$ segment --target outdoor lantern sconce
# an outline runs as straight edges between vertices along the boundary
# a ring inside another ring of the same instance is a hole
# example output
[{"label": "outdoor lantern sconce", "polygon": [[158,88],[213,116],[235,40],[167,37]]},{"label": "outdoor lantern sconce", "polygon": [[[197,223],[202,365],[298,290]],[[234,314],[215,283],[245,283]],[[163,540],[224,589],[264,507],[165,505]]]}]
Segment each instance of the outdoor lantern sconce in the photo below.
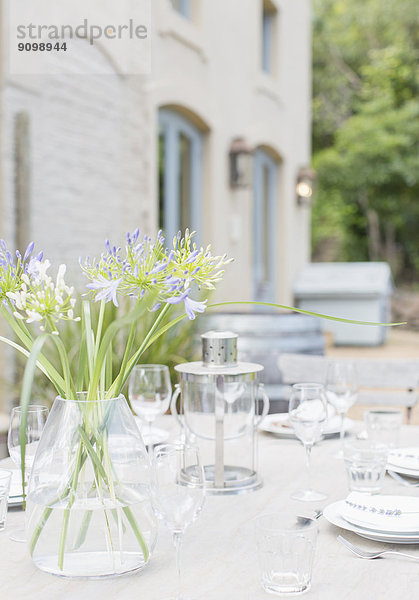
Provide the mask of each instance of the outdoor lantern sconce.
[{"label": "outdoor lantern sconce", "polygon": [[314,170],[308,167],[303,167],[299,169],[297,176],[296,192],[297,198],[297,204],[300,206],[311,206],[313,201],[314,183],[316,178],[316,174]]},{"label": "outdoor lantern sconce", "polygon": [[252,185],[253,163],[253,156],[252,151],[243,138],[235,138],[232,143],[229,154],[230,164],[230,186],[233,188],[248,188]]}]

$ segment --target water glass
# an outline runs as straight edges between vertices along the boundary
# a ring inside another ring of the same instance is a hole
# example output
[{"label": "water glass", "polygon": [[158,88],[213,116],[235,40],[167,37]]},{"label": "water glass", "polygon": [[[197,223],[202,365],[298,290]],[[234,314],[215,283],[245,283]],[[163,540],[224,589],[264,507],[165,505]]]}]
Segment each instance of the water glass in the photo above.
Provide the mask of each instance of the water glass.
[{"label": "water glass", "polygon": [[317,522],[312,519],[301,519],[290,513],[274,513],[260,516],[255,519],[255,529],[262,587],[267,592],[279,595],[286,594],[296,594],[301,593],[309,589],[311,585],[313,562],[317,536]]},{"label": "water glass", "polygon": [[[24,462],[25,472],[25,492],[29,481],[30,475],[38,446],[48,415],[48,408],[42,405],[31,404],[27,408],[25,435],[25,458]],[[21,406],[12,409],[8,433],[8,448],[10,456],[16,465],[21,469],[21,442],[20,433],[21,423],[24,414]],[[25,533],[22,527],[10,533],[10,539],[17,542],[25,542]]]},{"label": "water glass", "polygon": [[[48,408],[42,405],[34,405],[28,405],[27,411],[25,435],[25,484],[27,484],[41,435],[48,416]],[[20,406],[12,409],[8,433],[8,448],[10,456],[15,464],[21,468],[21,450],[20,429],[23,410]]]},{"label": "water glass", "polygon": [[305,501],[321,501],[327,497],[324,493],[314,490],[312,486],[311,473],[311,451],[313,446],[318,440],[321,434],[323,425],[327,417],[327,412],[326,399],[323,385],[314,383],[303,383],[293,385],[291,392],[289,403],[289,419],[296,436],[303,444],[305,448],[308,478],[308,489],[301,490],[294,493],[291,497],[298,500]]},{"label": "water glass", "polygon": [[364,419],[368,436],[368,439],[375,443],[386,445],[390,448],[395,448],[399,446],[401,425],[402,425],[402,410],[387,410],[369,410],[364,413]]},{"label": "water glass", "polygon": [[174,600],[182,600],[181,586],[180,552],[185,529],[197,518],[203,507],[205,495],[205,474],[200,459],[198,447],[182,444],[164,444],[155,447],[152,457],[152,487],[151,487],[153,507],[156,514],[164,523],[172,533],[176,556],[178,586],[178,592]]},{"label": "water glass", "polygon": [[153,431],[152,424],[157,416],[162,415],[168,410],[172,391],[169,368],[167,366],[158,364],[145,364],[135,366],[129,378],[129,399],[133,410],[140,419],[148,423],[148,428],[147,432],[142,431],[143,438],[146,445],[153,445],[159,441]]},{"label": "water glass", "polygon": [[325,386],[327,398],[328,402],[335,408],[340,417],[340,450],[335,458],[343,458],[343,447],[345,432],[345,416],[350,407],[356,402],[358,393],[358,382],[357,369],[355,364],[347,361],[335,361],[329,363],[327,371]]},{"label": "water glass", "polygon": [[374,443],[369,440],[358,440],[349,442],[344,445],[344,460],[347,476],[349,489],[353,491],[376,494],[381,491],[386,470],[388,450],[386,446]]},{"label": "water glass", "polygon": [[11,482],[12,472],[4,469],[0,469],[0,531],[4,529],[7,514],[8,500]]}]

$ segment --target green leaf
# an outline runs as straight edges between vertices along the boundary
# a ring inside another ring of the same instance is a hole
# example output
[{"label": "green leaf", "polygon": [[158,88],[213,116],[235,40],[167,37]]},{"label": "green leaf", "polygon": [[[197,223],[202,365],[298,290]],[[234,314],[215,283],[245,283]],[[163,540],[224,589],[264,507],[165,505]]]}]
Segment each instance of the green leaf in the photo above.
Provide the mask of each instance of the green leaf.
[{"label": "green leaf", "polygon": [[101,476],[104,482],[107,483],[107,478],[105,470],[96,453],[86,433],[83,428],[79,425],[77,429],[85,447],[89,455],[94,466],[97,470]]},{"label": "green leaf", "polygon": [[82,322],[83,334],[85,335],[87,352],[88,364],[89,377],[91,378],[93,376],[95,347],[94,335],[92,327],[90,301],[83,301],[83,318]]},{"label": "green leaf", "polygon": [[[20,345],[2,336],[0,336],[0,340],[13,348],[18,351],[26,357],[30,357],[30,351],[27,350]],[[45,375],[46,375],[48,379],[52,380],[50,377],[48,372],[42,364],[38,361],[36,362],[37,366],[41,371]]]},{"label": "green leaf", "polygon": [[142,315],[154,305],[158,294],[157,292],[155,293],[151,293],[139,302],[133,311],[113,322],[109,325],[104,334],[98,350],[91,380],[89,386],[88,399],[93,399],[95,394],[97,393],[102,367],[109,349],[115,337],[120,330],[125,327],[140,319]]},{"label": "green leaf", "polygon": [[88,371],[87,358],[86,333],[87,332],[83,331],[80,344],[79,353],[78,367],[77,374],[76,391],[81,393],[84,389],[84,381],[87,380]]}]

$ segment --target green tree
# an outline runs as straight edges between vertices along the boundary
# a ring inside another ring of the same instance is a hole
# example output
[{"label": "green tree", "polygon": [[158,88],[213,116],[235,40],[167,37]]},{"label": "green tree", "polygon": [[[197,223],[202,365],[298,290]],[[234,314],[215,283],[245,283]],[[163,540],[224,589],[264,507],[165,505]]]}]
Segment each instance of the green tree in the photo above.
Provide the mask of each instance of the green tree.
[{"label": "green tree", "polygon": [[417,13],[413,1],[353,0],[349,3],[318,0],[315,4],[316,15],[314,29],[314,63],[313,134],[314,164],[320,177],[317,203],[313,211],[313,241],[315,253],[326,239],[335,238],[335,259],[354,260],[389,260],[395,273],[407,274],[419,269],[419,229],[418,184],[419,162],[418,148],[419,120],[417,56]]}]

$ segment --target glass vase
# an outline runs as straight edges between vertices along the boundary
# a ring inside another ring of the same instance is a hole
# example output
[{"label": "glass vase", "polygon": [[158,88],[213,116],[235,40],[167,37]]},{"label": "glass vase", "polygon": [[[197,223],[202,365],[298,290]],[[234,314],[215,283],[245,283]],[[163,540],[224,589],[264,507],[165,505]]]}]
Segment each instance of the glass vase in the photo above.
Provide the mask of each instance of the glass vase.
[{"label": "glass vase", "polygon": [[75,578],[100,578],[126,574],[143,568],[149,560],[156,541],[157,523],[151,507],[150,488],[150,461],[139,431],[124,396],[118,398],[90,401],[85,394],[77,394],[77,400],[67,400],[59,397],[55,400],[40,441],[33,465],[27,498],[26,515],[26,535],[30,553],[35,565],[42,570],[59,576]]}]

